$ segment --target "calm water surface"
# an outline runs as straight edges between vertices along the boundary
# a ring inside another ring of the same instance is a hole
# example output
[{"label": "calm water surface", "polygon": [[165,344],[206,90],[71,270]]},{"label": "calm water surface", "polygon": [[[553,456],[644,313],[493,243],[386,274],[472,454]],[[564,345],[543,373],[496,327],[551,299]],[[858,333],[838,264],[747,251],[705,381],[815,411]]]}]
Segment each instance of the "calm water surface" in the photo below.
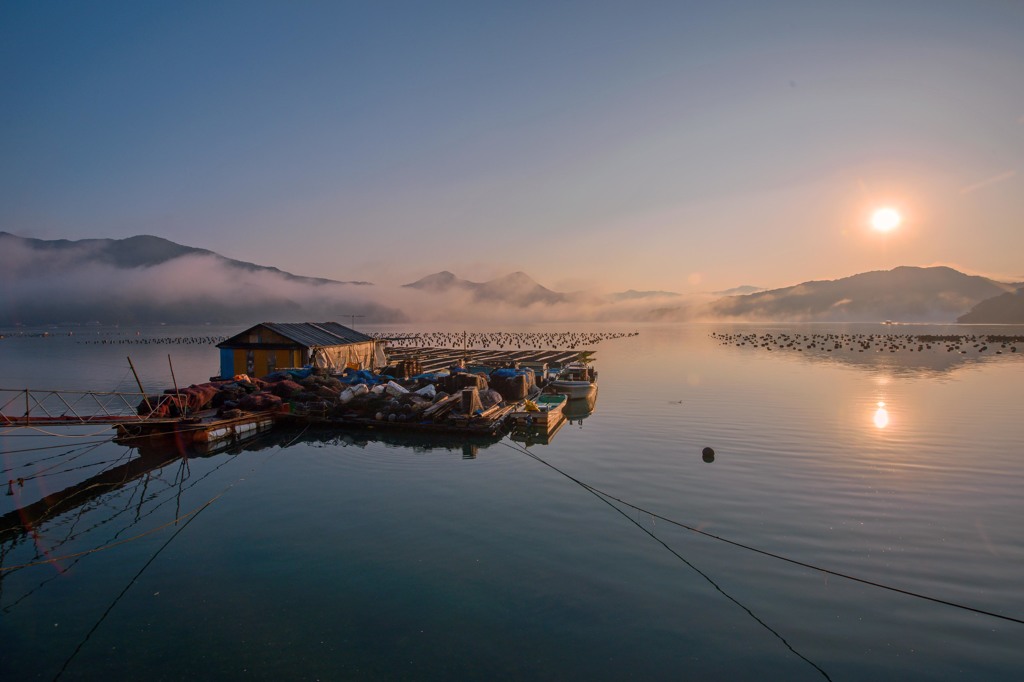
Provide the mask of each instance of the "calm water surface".
[{"label": "calm water surface", "polygon": [[[1024,669],[1024,625],[850,581],[759,554],[672,525],[668,519],[792,559],[982,610],[1024,619],[1024,452],[1024,352],[926,352],[775,351],[719,342],[711,333],[1023,333],[1021,328],[845,327],[750,327],[708,326],[641,327],[639,336],[603,342],[596,347],[601,389],[595,412],[527,451],[515,443],[401,442],[333,432],[276,434],[256,444],[204,457],[174,458],[115,490],[94,496],[86,486],[70,498],[67,509],[31,530],[0,534],[0,676],[4,679],[530,679],[1017,680]],[[50,338],[9,336],[0,341],[0,388],[135,389],[125,356],[130,354],[148,390],[170,387],[169,352],[179,384],[206,381],[219,365],[212,345],[119,343],[137,338],[229,336],[238,329],[199,329],[55,330]],[[25,478],[0,504],[2,514],[127,464],[139,451],[109,443],[110,430],[80,427],[58,431],[0,430],[3,480]],[[647,511],[607,501],[581,482]]]}]

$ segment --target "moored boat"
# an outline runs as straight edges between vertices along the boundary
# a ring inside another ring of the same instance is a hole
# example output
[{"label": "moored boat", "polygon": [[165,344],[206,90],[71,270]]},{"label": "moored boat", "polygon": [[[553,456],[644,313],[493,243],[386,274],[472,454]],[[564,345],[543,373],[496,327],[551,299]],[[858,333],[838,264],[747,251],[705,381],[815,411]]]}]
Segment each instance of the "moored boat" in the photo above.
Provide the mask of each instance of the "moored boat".
[{"label": "moored boat", "polygon": [[563,417],[563,409],[568,401],[567,394],[542,394],[533,400],[525,400],[522,406],[510,413],[510,419],[516,424],[548,425],[560,421]]},{"label": "moored boat", "polygon": [[548,382],[545,388],[547,392],[564,394],[573,399],[586,398],[596,393],[597,372],[592,366],[579,362],[573,362],[562,368],[558,373],[555,378]]}]

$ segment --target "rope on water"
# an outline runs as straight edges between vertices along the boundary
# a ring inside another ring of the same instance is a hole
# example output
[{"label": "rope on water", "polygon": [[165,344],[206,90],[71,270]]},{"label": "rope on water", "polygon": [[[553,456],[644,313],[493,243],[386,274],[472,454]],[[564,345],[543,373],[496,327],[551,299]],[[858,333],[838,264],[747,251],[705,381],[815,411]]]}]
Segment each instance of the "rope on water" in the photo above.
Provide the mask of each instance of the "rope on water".
[{"label": "rope on water", "polygon": [[657,519],[698,534],[730,545],[815,571],[904,595],[1007,621],[1024,625],[1024,619],[963,604],[888,585],[819,566],[755,547],[714,534],[664,516],[629,502],[586,483],[578,479],[518,445],[502,442],[507,446],[529,456],[591,492]]},{"label": "rope on water", "polygon": [[54,678],[55,681],[60,678],[73,660],[116,605],[143,573],[155,560],[164,549],[205,509],[227,491],[227,487],[223,492],[213,498],[189,514],[188,520],[170,536],[139,570],[111,603],[64,663]]},{"label": "rope on water", "polygon": [[[54,463],[33,473],[31,476],[22,476],[18,477],[17,481],[20,486],[26,481],[76,470],[109,463],[109,461],[90,463],[57,471],[53,471],[63,463],[73,461],[97,449],[102,445],[111,441],[101,441],[77,448],[73,448],[62,454],[67,455],[76,450],[82,450],[66,459]],[[7,474],[20,468],[24,468],[34,463],[26,463],[9,469],[5,469],[2,473]],[[15,481],[10,479],[8,482],[9,489]],[[40,461],[47,461],[56,457],[48,457]]]},{"label": "rope on water", "polygon": [[709,576],[661,539],[595,490],[585,486],[585,489],[618,513],[706,580],[719,593],[742,609],[755,621],[780,641],[796,656],[807,663],[820,673],[825,679],[831,682],[831,678],[823,668],[794,648],[785,637],[759,617],[749,608],[728,593]]},{"label": "rope on water", "polygon": [[188,521],[228,491],[225,490],[198,507],[175,518],[163,524],[133,536],[95,548],[48,558],[44,560],[35,561],[13,566],[0,566],[0,574],[35,566],[52,564],[108,550],[121,545],[127,544],[156,533],[168,527],[175,525],[184,520]]},{"label": "rope on water", "polygon": [[[159,526],[122,540],[91,549],[12,566],[0,566],[0,575],[12,571],[40,565],[47,565],[111,549],[137,540],[179,523],[183,520],[190,519],[225,494],[237,484],[246,478],[240,477],[227,486],[217,495],[198,507],[171,520]],[[309,428],[308,424],[292,441],[263,460],[260,464],[264,464],[286,448],[300,439]],[[228,462],[232,461],[238,456],[234,454]],[[221,465],[214,470],[219,469]]]},{"label": "rope on water", "polygon": [[[0,436],[7,437],[26,437],[30,436],[74,439],[94,437],[103,433],[108,433],[112,425],[105,425],[104,428],[98,431],[86,434],[75,434],[59,433],[40,428],[40,427],[28,425],[20,425],[16,423],[16,418],[11,418],[9,427],[5,430],[0,432]],[[69,422],[63,426],[83,426],[88,425],[88,422],[76,423]],[[22,433],[15,433],[20,431],[32,431],[37,432],[32,434]]]},{"label": "rope on water", "polygon": [[[5,455],[54,449],[59,449],[63,448],[67,452],[52,457],[59,457],[74,451],[74,448],[68,450],[68,444],[61,444],[59,445],[45,446],[33,448],[28,448],[13,450],[5,450],[0,453]],[[101,444],[111,442],[115,439],[111,437],[107,439],[94,441],[89,441],[79,444],[80,447],[96,444]],[[44,458],[44,459],[26,463],[25,466],[43,461],[51,458]]]}]

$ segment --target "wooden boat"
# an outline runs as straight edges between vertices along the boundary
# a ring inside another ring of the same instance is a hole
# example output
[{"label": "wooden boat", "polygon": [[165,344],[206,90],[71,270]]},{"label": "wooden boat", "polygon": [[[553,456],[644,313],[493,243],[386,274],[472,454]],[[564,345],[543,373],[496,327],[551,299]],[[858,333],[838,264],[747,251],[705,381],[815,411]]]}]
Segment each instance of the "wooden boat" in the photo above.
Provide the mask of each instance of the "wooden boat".
[{"label": "wooden boat", "polygon": [[514,425],[509,433],[509,437],[514,441],[520,442],[527,447],[550,444],[554,437],[568,421],[564,417],[554,422],[544,425],[534,425],[524,424]]},{"label": "wooden boat", "polygon": [[577,362],[573,362],[562,368],[553,380],[548,382],[545,388],[547,392],[564,394],[573,399],[586,398],[596,393],[597,372],[592,366]]},{"label": "wooden boat", "polygon": [[568,400],[568,395],[560,394],[542,394],[534,400],[526,400],[510,414],[510,418],[514,424],[544,425],[553,424],[563,419],[563,410]]}]

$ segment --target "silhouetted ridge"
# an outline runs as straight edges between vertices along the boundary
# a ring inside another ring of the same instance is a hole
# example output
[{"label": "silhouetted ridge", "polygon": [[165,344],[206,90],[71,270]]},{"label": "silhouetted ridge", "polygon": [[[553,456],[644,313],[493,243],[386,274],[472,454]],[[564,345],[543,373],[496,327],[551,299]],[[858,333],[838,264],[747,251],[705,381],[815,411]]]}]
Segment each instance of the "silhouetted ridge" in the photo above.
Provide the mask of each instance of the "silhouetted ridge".
[{"label": "silhouetted ridge", "polygon": [[968,324],[1024,324],[1024,288],[1020,288],[1013,292],[1007,292],[980,302],[967,313],[957,318],[957,322]]}]

